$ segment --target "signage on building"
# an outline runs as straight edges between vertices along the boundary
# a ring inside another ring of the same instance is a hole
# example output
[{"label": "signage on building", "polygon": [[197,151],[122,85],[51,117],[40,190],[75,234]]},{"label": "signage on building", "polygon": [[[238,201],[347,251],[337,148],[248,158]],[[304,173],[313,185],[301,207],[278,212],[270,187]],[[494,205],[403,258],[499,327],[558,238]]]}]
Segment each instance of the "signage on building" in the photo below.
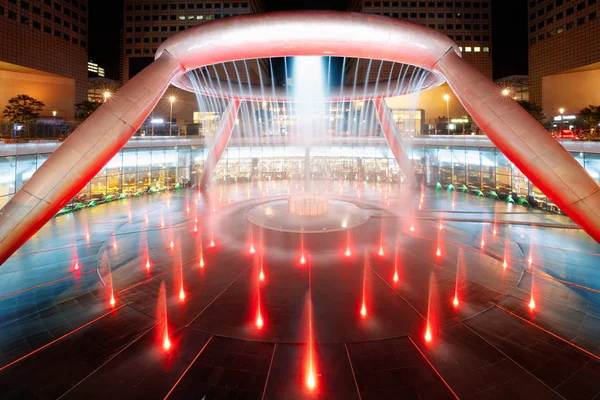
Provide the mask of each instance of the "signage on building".
[{"label": "signage on building", "polygon": [[577,116],[575,115],[561,115],[557,116],[554,116],[553,119],[555,121],[572,120],[576,120]]}]

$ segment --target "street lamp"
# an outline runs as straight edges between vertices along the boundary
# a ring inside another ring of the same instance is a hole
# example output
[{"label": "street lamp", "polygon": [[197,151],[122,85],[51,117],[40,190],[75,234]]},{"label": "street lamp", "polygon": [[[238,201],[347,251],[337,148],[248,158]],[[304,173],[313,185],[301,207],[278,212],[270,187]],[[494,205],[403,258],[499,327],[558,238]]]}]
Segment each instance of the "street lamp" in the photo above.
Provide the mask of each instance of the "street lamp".
[{"label": "street lamp", "polygon": [[563,115],[565,111],[565,109],[561,107],[560,109],[559,107],[559,112],[561,117],[560,120],[560,130],[559,134],[562,134],[563,122]]},{"label": "street lamp", "polygon": [[510,94],[510,90],[506,88],[502,90],[502,95],[504,96],[508,96]]},{"label": "street lamp", "polygon": [[447,108],[447,115],[448,123],[447,121],[448,127],[448,134],[450,134],[450,123],[449,106],[449,102],[450,96],[447,94],[446,93],[443,97],[446,102]]},{"label": "street lamp", "polygon": [[104,91],[103,93],[104,101],[105,103],[110,96],[111,96],[111,92],[107,91]]},{"label": "street lamp", "polygon": [[[173,135],[172,134],[172,120],[173,104],[176,100],[177,99],[173,96],[170,96],[169,99],[170,105],[170,109],[169,128],[169,136]],[[178,130],[178,134],[179,136],[179,132]]]}]

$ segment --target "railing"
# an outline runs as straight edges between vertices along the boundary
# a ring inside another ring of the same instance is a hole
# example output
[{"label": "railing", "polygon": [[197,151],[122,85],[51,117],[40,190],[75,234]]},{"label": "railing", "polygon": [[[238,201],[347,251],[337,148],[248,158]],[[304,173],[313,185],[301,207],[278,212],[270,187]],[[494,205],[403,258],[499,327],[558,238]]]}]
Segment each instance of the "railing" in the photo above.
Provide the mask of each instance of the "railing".
[{"label": "railing", "polygon": [[[447,136],[438,135],[434,136],[419,136],[402,139],[406,147],[436,146],[496,148],[494,144],[485,136]],[[142,148],[187,146],[204,147],[212,142],[212,138],[203,138],[199,136],[133,136],[124,148]],[[0,139],[0,156],[7,156],[21,154],[52,153],[60,144],[60,140],[11,140]],[[307,142],[301,137],[274,136],[257,138],[253,137],[232,138],[227,145],[241,147],[248,146],[305,146]],[[382,137],[335,137],[331,138],[310,138],[310,146],[387,146],[386,140]],[[600,154],[600,142],[586,141],[558,140],[570,153],[587,153]]]}]

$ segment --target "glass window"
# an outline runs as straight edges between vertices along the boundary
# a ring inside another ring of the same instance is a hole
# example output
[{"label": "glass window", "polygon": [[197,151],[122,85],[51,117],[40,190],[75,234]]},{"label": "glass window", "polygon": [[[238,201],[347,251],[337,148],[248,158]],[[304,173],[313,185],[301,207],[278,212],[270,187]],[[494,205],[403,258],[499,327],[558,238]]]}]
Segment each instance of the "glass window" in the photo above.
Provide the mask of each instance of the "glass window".
[{"label": "glass window", "polygon": [[23,155],[23,156],[17,156],[16,180],[15,182],[16,190],[20,190],[23,186],[31,177],[37,168],[37,159],[36,155]]},{"label": "glass window", "polygon": [[6,156],[4,157],[0,157],[0,197],[15,194],[15,181],[16,165],[16,161],[14,156]]}]

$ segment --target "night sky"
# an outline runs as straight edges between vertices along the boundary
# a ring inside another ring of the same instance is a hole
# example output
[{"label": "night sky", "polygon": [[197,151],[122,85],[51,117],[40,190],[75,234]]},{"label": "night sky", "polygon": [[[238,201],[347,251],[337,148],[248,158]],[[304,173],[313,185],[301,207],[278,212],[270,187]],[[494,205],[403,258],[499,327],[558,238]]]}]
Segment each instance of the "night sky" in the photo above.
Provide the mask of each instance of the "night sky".
[{"label": "night sky", "polygon": [[[527,2],[522,0],[492,0],[493,32],[493,42],[492,46],[494,74],[495,79],[511,75],[527,75],[528,71],[527,16]],[[105,68],[107,77],[119,80],[120,39],[122,24],[123,0],[111,1],[89,1],[89,58]],[[348,1],[344,0],[264,0],[265,7],[268,11],[301,9],[305,10],[316,9],[323,9],[346,10]]]}]

